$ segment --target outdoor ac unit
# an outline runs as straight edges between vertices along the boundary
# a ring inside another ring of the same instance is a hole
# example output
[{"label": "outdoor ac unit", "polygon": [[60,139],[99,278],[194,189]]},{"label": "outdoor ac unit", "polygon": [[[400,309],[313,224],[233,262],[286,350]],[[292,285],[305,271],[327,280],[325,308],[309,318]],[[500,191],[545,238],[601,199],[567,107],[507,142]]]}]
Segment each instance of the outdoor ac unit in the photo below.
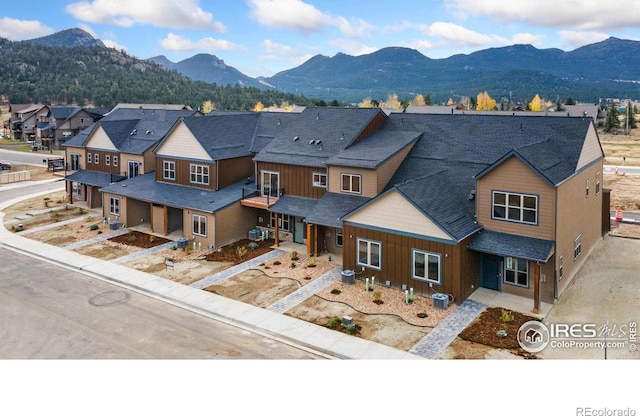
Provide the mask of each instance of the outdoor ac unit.
[{"label": "outdoor ac unit", "polygon": [[444,310],[448,308],[449,298],[449,296],[445,294],[440,293],[436,293],[432,295],[432,299],[433,305],[436,308]]}]

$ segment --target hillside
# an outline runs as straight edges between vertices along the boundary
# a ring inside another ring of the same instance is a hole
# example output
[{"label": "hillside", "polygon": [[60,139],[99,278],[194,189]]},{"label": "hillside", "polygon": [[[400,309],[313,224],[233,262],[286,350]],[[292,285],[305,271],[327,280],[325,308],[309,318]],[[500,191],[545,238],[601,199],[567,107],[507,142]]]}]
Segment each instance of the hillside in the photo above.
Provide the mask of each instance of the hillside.
[{"label": "hillside", "polygon": [[[232,86],[219,86],[192,79],[154,63],[132,57],[124,52],[102,46],[101,42],[92,46],[73,46],[86,41],[86,31],[64,31],[50,36],[30,41],[13,42],[0,37],[0,96],[12,103],[25,103],[34,102],[57,105],[73,105],[111,108],[119,102],[149,102],[165,104],[186,104],[198,109],[204,101],[211,100],[218,109],[251,110],[259,100],[266,106],[278,105],[285,101],[292,104],[313,105],[312,101],[300,96],[250,87]],[[45,46],[52,44],[64,46]]]}]

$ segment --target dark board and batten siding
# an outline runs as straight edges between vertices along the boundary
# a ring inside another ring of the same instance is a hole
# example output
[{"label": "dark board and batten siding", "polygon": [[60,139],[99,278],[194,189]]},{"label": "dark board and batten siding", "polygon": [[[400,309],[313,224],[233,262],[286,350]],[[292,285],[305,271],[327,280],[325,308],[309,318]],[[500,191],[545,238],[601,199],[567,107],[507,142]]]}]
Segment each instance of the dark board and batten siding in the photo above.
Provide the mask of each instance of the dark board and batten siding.
[{"label": "dark board and batten siding", "polygon": [[316,187],[312,186],[312,173],[327,173],[326,168],[317,168],[305,166],[300,166],[266,162],[257,162],[258,184],[258,188],[260,185],[262,171],[280,172],[280,188],[285,190],[283,194],[316,199],[320,199],[326,192],[326,188]]},{"label": "dark board and batten siding", "polygon": [[[216,185],[216,167],[215,163],[207,162],[197,162],[188,160],[159,157],[156,160],[156,181],[207,189],[214,190]],[[190,163],[195,163],[201,165],[205,165],[209,167],[209,185],[190,183]],[[164,179],[163,174],[164,176],[164,161],[171,161],[175,162],[175,168],[176,176],[175,180]]]}]

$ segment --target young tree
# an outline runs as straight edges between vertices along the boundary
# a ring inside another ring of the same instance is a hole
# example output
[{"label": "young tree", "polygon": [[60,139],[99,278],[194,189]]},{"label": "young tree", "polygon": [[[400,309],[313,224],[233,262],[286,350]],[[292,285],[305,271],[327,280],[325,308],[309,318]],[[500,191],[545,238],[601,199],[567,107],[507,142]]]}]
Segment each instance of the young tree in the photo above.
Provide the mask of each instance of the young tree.
[{"label": "young tree", "polygon": [[425,100],[422,94],[417,94],[411,102],[412,105],[417,106],[424,106],[426,105]]},{"label": "young tree", "polygon": [[261,103],[263,102],[258,101],[255,105],[253,109],[254,112],[259,112],[263,111],[264,107],[265,106]]},{"label": "young tree", "polygon": [[568,97],[565,102],[565,105],[575,105],[574,100],[573,102],[572,98]]},{"label": "young tree", "polygon": [[561,101],[558,97],[558,99],[556,103],[556,111],[564,111],[564,107],[563,109]]},{"label": "young tree", "polygon": [[492,110],[496,110],[496,100],[490,97],[487,91],[478,94],[477,99],[476,110],[483,111]]},{"label": "young tree", "polygon": [[542,103],[540,98],[538,94],[536,94],[536,95],[533,99],[530,104],[530,111],[542,111]]},{"label": "young tree", "polygon": [[425,105],[429,105],[428,106],[433,104],[432,100],[429,94],[428,93],[425,97]]},{"label": "young tree", "polygon": [[628,101],[625,110],[624,122],[625,124],[625,129],[628,135],[630,130],[636,128],[637,126],[637,122],[633,108],[630,101]]},{"label": "young tree", "polygon": [[210,100],[208,100],[202,103],[201,111],[203,114],[207,114],[210,112],[214,109],[214,105],[212,101]]},{"label": "young tree", "polygon": [[377,107],[379,106],[377,102],[369,97],[363,99],[363,101],[358,104],[358,107],[363,108],[370,108]]},{"label": "young tree", "polygon": [[603,127],[604,132],[610,132],[614,130],[620,126],[620,121],[618,118],[618,110],[616,104],[612,101],[607,111]]},{"label": "young tree", "polygon": [[390,94],[385,102],[383,102],[381,106],[384,108],[397,109],[401,109],[402,105],[398,98],[397,94],[393,93],[394,94]]}]

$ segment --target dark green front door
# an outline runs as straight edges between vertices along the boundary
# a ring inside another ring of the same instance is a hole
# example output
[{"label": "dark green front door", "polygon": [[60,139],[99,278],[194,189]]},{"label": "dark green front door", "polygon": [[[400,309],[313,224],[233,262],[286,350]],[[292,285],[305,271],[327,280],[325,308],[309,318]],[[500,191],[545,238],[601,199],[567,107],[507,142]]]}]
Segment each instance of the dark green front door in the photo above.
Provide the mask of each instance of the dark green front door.
[{"label": "dark green front door", "polygon": [[501,258],[495,255],[489,254],[483,254],[481,262],[481,286],[485,288],[500,291],[501,273]]}]

